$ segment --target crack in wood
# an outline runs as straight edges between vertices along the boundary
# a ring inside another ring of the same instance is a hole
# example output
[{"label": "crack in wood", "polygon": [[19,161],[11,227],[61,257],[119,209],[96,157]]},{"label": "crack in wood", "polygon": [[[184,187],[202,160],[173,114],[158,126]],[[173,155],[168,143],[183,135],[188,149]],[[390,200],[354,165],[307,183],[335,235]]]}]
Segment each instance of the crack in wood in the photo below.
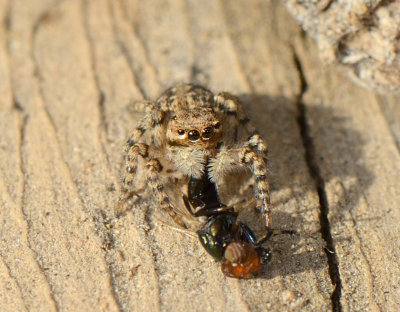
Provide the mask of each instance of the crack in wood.
[{"label": "crack in wood", "polygon": [[148,228],[142,228],[145,238],[146,236],[146,241],[148,245],[150,252],[149,252],[154,264],[154,272],[157,278],[157,287],[159,292],[157,304],[157,311],[161,311],[161,305],[162,305],[160,293],[160,278],[158,262],[157,255],[156,246],[155,242],[156,240],[153,234],[152,235],[153,225],[152,227],[153,222],[152,222],[148,206],[144,211],[143,219],[146,224],[147,224]]},{"label": "crack in wood", "polygon": [[297,69],[300,82],[300,91],[297,97],[298,118],[297,119],[300,128],[300,132],[305,152],[305,157],[308,169],[316,187],[320,205],[320,218],[321,235],[326,243],[326,247],[325,251],[328,260],[329,272],[332,283],[335,287],[331,296],[333,312],[342,312],[341,298],[342,286],[338,262],[331,232],[331,228],[328,216],[329,212],[329,206],[327,196],[325,189],[325,182],[322,177],[317,161],[317,155],[313,140],[311,136],[307,121],[307,110],[306,106],[303,102],[303,97],[308,87],[307,83],[300,60],[294,48],[292,48],[294,62]]},{"label": "crack in wood", "polygon": [[[129,52],[129,50],[124,43],[122,38],[121,37],[117,28],[117,24],[115,14],[115,10],[116,10],[112,4],[112,1],[109,1],[109,6],[111,14],[112,29],[115,36],[117,45],[119,46],[120,50],[126,61],[130,69],[132,76],[134,82],[137,87],[143,98],[147,98],[145,90],[141,82],[141,80],[139,76],[136,72],[133,59]],[[134,33],[136,32],[131,32]]]},{"label": "crack in wood", "polygon": [[33,258],[37,265],[39,270],[43,275],[44,279],[48,285],[49,289],[49,295],[54,304],[56,311],[60,311],[59,303],[57,301],[54,294],[54,290],[52,285],[42,265],[38,260],[39,256],[37,252],[33,247],[30,240],[29,233],[32,231],[31,220],[29,220],[27,212],[25,210],[25,201],[24,199],[25,195],[26,183],[24,165],[24,161],[22,153],[22,148],[24,144],[27,124],[29,118],[29,114],[24,114],[22,120],[22,124],[20,130],[20,149],[19,147],[20,155],[20,169],[23,181],[22,186],[21,198],[20,207],[22,215],[27,226],[27,234],[26,238],[27,244],[29,248],[32,252],[35,257]]},{"label": "crack in wood", "polygon": [[6,12],[3,24],[4,26],[5,32],[8,33],[10,32],[12,26],[11,11],[11,0],[7,3],[5,12]]},{"label": "crack in wood", "polygon": [[[111,250],[115,249],[115,238],[113,234],[113,219],[108,217],[105,211],[101,210],[99,214],[102,219],[95,222],[99,237],[102,239],[102,248],[104,251],[104,260],[108,268],[109,272],[109,280],[111,288],[111,292],[113,297],[117,304],[118,308],[121,312],[125,311],[123,302],[120,297],[121,293],[119,293],[118,285],[115,278],[116,274],[116,270],[113,265],[113,261],[109,261],[109,258],[111,258]],[[103,229],[99,228],[102,224]],[[94,217],[95,219],[98,217]]]},{"label": "crack in wood", "polygon": [[227,44],[231,46],[231,49],[229,49],[232,53],[232,57],[236,66],[239,69],[238,72],[243,80],[247,88],[252,89],[251,86],[248,75],[245,74],[245,72],[242,67],[242,63],[240,62],[240,58],[238,50],[235,45],[235,40],[232,36],[231,30],[228,26],[227,21],[227,14],[226,9],[220,0],[217,3],[218,9],[220,10],[221,14],[222,17],[220,22],[221,22],[226,30],[225,31],[227,35],[226,38],[229,43]]},{"label": "crack in wood", "polygon": [[7,262],[4,257],[3,252],[2,254],[0,250],[0,256],[2,259],[2,261],[7,270],[9,276],[15,283],[19,291],[21,300],[23,303],[24,307],[26,311],[29,311],[29,309],[25,300],[24,301],[23,289],[20,283],[18,278],[12,273],[12,270]]},{"label": "crack in wood", "polygon": [[105,106],[106,102],[106,96],[104,91],[102,90],[98,73],[96,69],[96,58],[95,56],[93,39],[90,33],[88,21],[89,18],[88,15],[87,1],[82,1],[82,21],[83,27],[85,31],[85,37],[88,42],[90,54],[91,62],[91,67],[93,75],[93,78],[98,95],[98,100],[97,105],[99,112],[100,121],[99,122],[99,141],[101,145],[102,150],[107,162],[109,170],[111,170],[111,163],[110,158],[104,145],[101,136],[102,131],[106,142],[108,141],[109,126],[106,117],[106,110]]},{"label": "crack in wood", "polygon": [[[373,279],[374,274],[373,267],[370,262],[367,255],[365,250],[362,245],[363,245],[363,240],[357,225],[357,221],[353,214],[350,209],[349,213],[352,223],[352,227],[355,234],[354,236],[356,241],[355,245],[356,245],[364,261],[367,273],[363,275],[370,281],[366,285],[369,289],[369,293],[374,303],[373,307],[382,312],[382,309],[378,302],[375,300],[375,296],[373,290],[377,288],[375,285],[374,278]],[[363,199],[365,203],[368,207],[370,206],[368,203],[367,198],[363,194]],[[344,186],[342,185],[342,186],[344,190]]]}]

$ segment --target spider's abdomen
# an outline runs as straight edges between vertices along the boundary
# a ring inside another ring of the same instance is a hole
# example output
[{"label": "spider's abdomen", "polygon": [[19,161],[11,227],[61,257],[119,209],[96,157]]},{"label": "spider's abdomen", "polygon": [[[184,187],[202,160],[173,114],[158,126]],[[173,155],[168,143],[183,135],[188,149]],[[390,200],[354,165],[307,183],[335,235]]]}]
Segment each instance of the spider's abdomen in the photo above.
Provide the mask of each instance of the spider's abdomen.
[{"label": "spider's abdomen", "polygon": [[166,105],[169,111],[174,112],[184,109],[192,111],[195,111],[200,108],[212,108],[213,104],[213,93],[207,89],[201,86],[192,84],[181,84],[166,90],[158,99],[157,102],[160,106]]}]

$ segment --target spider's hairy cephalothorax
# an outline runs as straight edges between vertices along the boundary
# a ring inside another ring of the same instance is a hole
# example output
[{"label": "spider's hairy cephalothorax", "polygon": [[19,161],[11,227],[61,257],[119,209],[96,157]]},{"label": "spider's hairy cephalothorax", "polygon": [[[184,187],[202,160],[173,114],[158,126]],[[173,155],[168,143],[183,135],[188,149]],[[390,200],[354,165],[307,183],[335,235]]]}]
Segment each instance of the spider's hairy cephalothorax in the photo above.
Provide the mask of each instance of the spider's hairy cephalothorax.
[{"label": "spider's hairy cephalothorax", "polygon": [[154,102],[146,102],[146,115],[132,133],[125,146],[125,161],[122,192],[119,205],[129,208],[132,198],[145,195],[147,191],[151,191],[158,207],[166,211],[181,226],[188,227],[187,215],[183,206],[182,195],[187,195],[189,182],[195,179],[207,178],[214,183],[223,202],[228,204],[247,192],[248,186],[253,186],[257,205],[265,217],[265,226],[270,229],[269,188],[266,163],[267,145],[251,125],[238,98],[226,92],[222,92],[215,95],[204,87],[191,84],[182,84],[167,90]]},{"label": "spider's hairy cephalothorax", "polygon": [[221,135],[221,123],[216,117],[212,109],[200,107],[194,111],[187,109],[183,109],[179,111],[172,117],[168,123],[166,137],[167,135],[167,146],[171,147],[180,146],[204,149],[208,149],[215,148]]}]

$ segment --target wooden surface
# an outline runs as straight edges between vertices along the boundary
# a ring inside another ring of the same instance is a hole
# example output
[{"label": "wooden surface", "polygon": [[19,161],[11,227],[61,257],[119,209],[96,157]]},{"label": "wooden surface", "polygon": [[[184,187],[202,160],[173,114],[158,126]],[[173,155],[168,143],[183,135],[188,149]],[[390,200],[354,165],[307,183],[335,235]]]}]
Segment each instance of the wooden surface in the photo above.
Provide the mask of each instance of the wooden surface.
[{"label": "wooden surface", "polygon": [[[400,125],[400,97],[393,95],[377,95],[355,85],[334,67],[323,66],[318,59],[315,44],[300,29],[279,1],[161,1],[98,0],[94,1],[42,1],[0,0],[0,256],[0,311],[364,311],[396,311],[400,305]],[[137,207],[120,219],[115,218],[122,144],[141,116],[134,103],[145,98],[153,99],[164,89],[176,83],[198,81],[216,92],[223,90],[240,95],[254,123],[269,143],[274,227],[295,229],[301,234],[297,237],[283,236],[273,238],[268,244],[273,251],[273,258],[256,279],[238,280],[224,277],[219,267],[194,239],[164,225],[144,207]]]}]

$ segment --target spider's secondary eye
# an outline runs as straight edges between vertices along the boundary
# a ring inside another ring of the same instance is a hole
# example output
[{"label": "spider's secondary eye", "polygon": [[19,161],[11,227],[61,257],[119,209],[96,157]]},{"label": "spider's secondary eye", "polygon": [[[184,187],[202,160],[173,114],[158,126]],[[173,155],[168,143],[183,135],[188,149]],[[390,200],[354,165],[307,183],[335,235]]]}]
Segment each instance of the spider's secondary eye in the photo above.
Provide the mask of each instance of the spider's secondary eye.
[{"label": "spider's secondary eye", "polygon": [[220,127],[220,122],[216,122],[214,125],[214,129],[219,129]]},{"label": "spider's secondary eye", "polygon": [[203,139],[207,139],[211,138],[213,133],[213,129],[211,127],[207,127],[203,129],[202,132],[202,137]]},{"label": "spider's secondary eye", "polygon": [[179,135],[183,135],[185,132],[186,131],[182,129],[178,129],[177,132]]},{"label": "spider's secondary eye", "polygon": [[188,133],[189,140],[192,141],[197,141],[200,137],[200,133],[196,130],[190,130]]}]

